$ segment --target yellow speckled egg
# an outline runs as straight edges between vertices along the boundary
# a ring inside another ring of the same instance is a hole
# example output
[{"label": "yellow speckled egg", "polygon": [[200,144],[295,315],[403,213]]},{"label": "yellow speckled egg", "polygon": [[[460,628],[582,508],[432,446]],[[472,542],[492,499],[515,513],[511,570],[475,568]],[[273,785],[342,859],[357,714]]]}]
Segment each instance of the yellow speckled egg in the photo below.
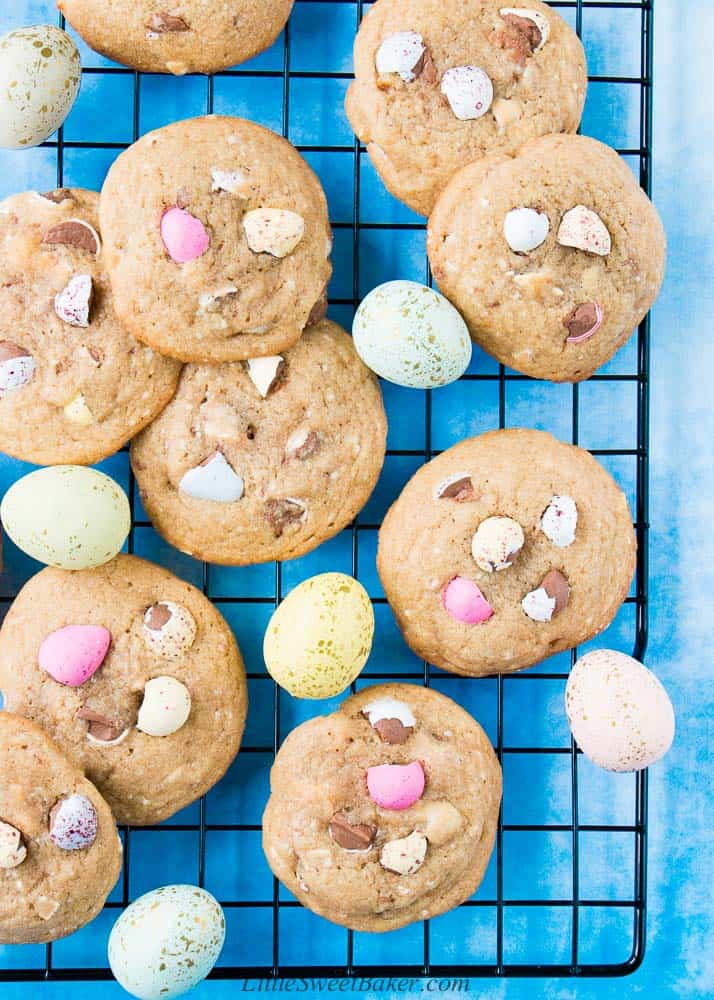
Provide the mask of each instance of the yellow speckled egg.
[{"label": "yellow speckled egg", "polygon": [[35,25],[10,31],[0,39],[0,146],[13,149],[32,147],[42,142],[61,126],[72,108],[79,89],[81,77],[81,63],[78,51],[73,41],[67,33],[52,25]]},{"label": "yellow speckled egg", "polygon": [[332,572],[315,576],[298,585],[274,612],[264,638],[264,656],[268,671],[277,683],[295,697],[317,699],[338,695],[358,676],[370,653],[374,634],[374,612],[367,592],[357,580],[344,574]]},{"label": "yellow speckled egg", "polygon": [[0,518],[6,532],[19,548],[38,561],[60,568],[74,570],[98,566],[112,559],[122,547],[130,529],[130,509],[126,495],[114,480],[98,470],[81,466],[56,466],[35,471],[18,480],[5,495],[0,506]]}]

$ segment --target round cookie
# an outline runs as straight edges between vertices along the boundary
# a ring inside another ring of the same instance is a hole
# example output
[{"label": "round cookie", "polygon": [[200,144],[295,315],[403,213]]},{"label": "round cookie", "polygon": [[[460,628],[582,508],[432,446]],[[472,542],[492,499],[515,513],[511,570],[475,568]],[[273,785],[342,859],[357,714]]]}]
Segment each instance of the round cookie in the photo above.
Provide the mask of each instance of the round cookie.
[{"label": "round cookie", "polygon": [[128,0],[110,3],[105,0],[59,0],[57,6],[72,26],[92,48],[109,58],[143,72],[168,72],[178,75],[189,73],[215,73],[251,58],[271,46],[287,22],[294,0],[273,0],[269,4],[256,0]]},{"label": "round cookie", "polygon": [[389,511],[380,530],[377,563],[384,590],[408,645],[423,659],[453,673],[476,676],[516,671],[591,639],[611,622],[627,594],[635,569],[636,539],[626,498],[612,478],[588,452],[536,430],[508,429],[486,433],[451,447],[416,472]]},{"label": "round cookie", "polygon": [[354,131],[366,145],[373,163],[390,192],[420,214],[429,215],[440,192],[459,168],[488,154],[512,155],[529,139],[549,133],[577,131],[588,82],[583,48],[576,35],[555,10],[537,0],[507,6],[502,0],[378,0],[363,18],[354,47],[355,80],[347,92],[346,111]]},{"label": "round cookie", "polygon": [[6,707],[38,722],[99,788],[120,824],[146,825],[159,823],[204,794],[221,778],[239,749],[247,708],[246,680],[243,664],[231,630],[216,608],[195,588],[160,567],[133,556],[123,555],[93,570],[70,572],[47,567],[22,588],[0,628],[0,688],[4,693]]},{"label": "round cookie", "polygon": [[62,189],[43,195],[33,192],[14,195],[0,202],[0,450],[22,460],[40,464],[93,464],[118,450],[161,411],[175,391],[181,366],[137,342],[120,324],[115,311],[98,232],[98,194],[80,189]]},{"label": "round cookie", "polygon": [[101,193],[100,215],[105,242],[105,254],[119,316],[135,336],[161,352],[184,361],[215,363],[274,354],[294,344],[323,300],[330,273],[331,234],[325,197],[317,177],[291,144],[267,129],[240,118],[208,116],[175,123],[145,135],[118,157],[109,172]]},{"label": "round cookie", "polygon": [[657,212],[623,160],[611,148],[584,136],[552,135],[528,143],[513,160],[490,158],[468,166],[455,176],[441,196],[429,221],[427,248],[432,269],[442,291],[462,313],[474,340],[502,363],[533,377],[575,382],[588,377],[624,344],[655,300],[664,275],[665,237]]},{"label": "round cookie", "polygon": [[157,530],[176,547],[208,562],[239,565],[292,558],[306,553],[344,528],[364,506],[379,476],[385,455],[386,423],[379,383],[358,357],[350,337],[335,324],[325,320],[307,330],[297,344],[282,355],[217,366],[185,366],[174,401],[132,444],[131,459],[145,509]]},{"label": "round cookie", "polygon": [[118,878],[122,862],[122,847],[110,808],[96,789],[36,724],[7,711],[0,711],[0,918],[0,944],[46,943],[67,936],[91,921],[99,913]]},{"label": "round cookie", "polygon": [[271,771],[271,795],[263,816],[263,846],[270,868],[303,905],[332,921],[359,931],[386,931],[445,912],[467,899],[479,886],[493,849],[501,795],[501,769],[488,738],[475,720],[449,698],[432,690],[403,683],[368,687],[346,700],[335,713],[304,722],[285,739]]}]

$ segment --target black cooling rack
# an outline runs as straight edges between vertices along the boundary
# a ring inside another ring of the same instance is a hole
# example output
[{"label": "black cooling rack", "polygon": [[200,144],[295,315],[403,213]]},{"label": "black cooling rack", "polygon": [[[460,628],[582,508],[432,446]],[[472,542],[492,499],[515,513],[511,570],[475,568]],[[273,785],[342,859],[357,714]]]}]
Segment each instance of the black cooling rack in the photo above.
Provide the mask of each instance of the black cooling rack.
[{"label": "black cooling rack", "polygon": [[[647,772],[638,772],[633,783],[632,822],[625,824],[584,824],[579,820],[578,789],[580,755],[575,746],[509,746],[504,737],[504,710],[513,684],[566,681],[567,671],[536,671],[497,677],[496,752],[503,763],[511,755],[565,756],[569,760],[571,806],[569,822],[553,824],[499,824],[495,853],[496,867],[495,892],[468,900],[462,908],[489,908],[495,921],[494,960],[478,964],[432,958],[430,923],[424,921],[419,960],[386,965],[363,964],[355,960],[355,934],[345,930],[344,960],[327,964],[285,964],[282,958],[282,932],[286,912],[300,904],[283,896],[275,880],[271,899],[219,899],[226,910],[250,908],[272,912],[272,961],[256,965],[223,965],[215,969],[211,977],[226,980],[351,977],[543,977],[623,976],[634,971],[643,960],[645,945],[646,889]],[[647,641],[648,523],[649,316],[637,332],[636,370],[619,374],[597,373],[590,383],[631,382],[636,388],[636,412],[625,416],[637,423],[635,448],[593,449],[593,455],[627,457],[636,463],[636,527],[639,546],[635,590],[626,602],[634,606],[633,656],[642,659]],[[568,17],[580,36],[597,10],[615,11],[623,32],[639,31],[639,75],[590,77],[590,81],[636,88],[639,98],[639,147],[618,149],[619,153],[639,163],[640,184],[649,194],[651,182],[653,5],[651,0],[574,0],[551,3]],[[513,899],[504,894],[504,833],[541,833],[564,833],[572,841],[572,875],[568,892],[558,899],[529,898]],[[631,890],[624,898],[587,899],[580,891],[581,834],[620,833],[634,838]],[[527,910],[545,906],[570,911],[569,960],[553,963],[532,954],[520,963],[504,948],[504,916],[511,906]],[[354,170],[353,220],[334,223],[334,228],[351,232],[355,259],[351,298],[330,298],[331,306],[356,307],[359,300],[360,237],[366,229],[423,230],[423,224],[363,222],[360,217],[360,164],[367,154],[357,141],[348,145],[297,145],[301,152],[339,153],[352,158]],[[581,914],[584,908],[615,909],[631,914],[625,942],[630,955],[624,961],[582,961]],[[108,967],[92,955],[92,966],[70,968],[53,963],[53,946],[48,945],[43,967],[0,969],[0,981],[103,980],[112,977]],[[218,75],[256,79],[269,77],[282,79],[282,131],[287,136],[293,79],[350,79],[350,73],[296,72],[291,67],[290,26],[284,33],[282,70],[234,69]],[[215,830],[238,838],[259,833],[259,824],[208,824],[205,799],[200,802],[198,823],[156,827],[160,837],[188,830],[198,835],[198,882],[206,882],[206,836]],[[529,379],[500,367],[494,374],[466,374],[463,380],[496,384],[498,395],[498,426],[505,427],[509,387]],[[427,686],[435,679],[448,690],[448,681],[464,680],[423,665],[423,670],[407,673],[364,671],[362,680],[416,680]],[[123,142],[65,141],[61,129],[56,140],[43,145],[56,150],[57,186],[64,185],[64,152],[67,148],[122,150]],[[432,400],[430,391],[424,392],[426,434],[421,450],[388,450],[388,456],[408,456],[427,461],[437,452],[432,447]],[[113,917],[131,901],[129,877],[132,861],[132,830],[121,828],[126,853],[120,900],[106,904]],[[133,132],[139,137],[141,74],[115,66],[83,69],[84,74],[122,74],[133,78]],[[242,753],[275,754],[280,742],[280,693],[271,683],[274,717],[272,746],[243,747]],[[278,603],[283,597],[282,565],[276,563],[272,598],[220,597],[220,603]],[[357,575],[360,532],[377,530],[378,524],[360,521],[351,526],[352,572]],[[572,441],[579,442],[581,385],[571,386]],[[205,112],[212,112],[214,101],[214,78],[205,80]],[[368,5],[360,0],[328,0],[355,7],[359,18]],[[134,548],[135,530],[150,526],[134,516],[129,550]],[[209,568],[203,565],[204,592],[209,593]],[[265,678],[265,674],[249,673],[249,678]],[[384,598],[374,598],[374,604],[386,603]],[[130,480],[132,504],[135,490]],[[468,684],[485,683],[474,678]]]}]

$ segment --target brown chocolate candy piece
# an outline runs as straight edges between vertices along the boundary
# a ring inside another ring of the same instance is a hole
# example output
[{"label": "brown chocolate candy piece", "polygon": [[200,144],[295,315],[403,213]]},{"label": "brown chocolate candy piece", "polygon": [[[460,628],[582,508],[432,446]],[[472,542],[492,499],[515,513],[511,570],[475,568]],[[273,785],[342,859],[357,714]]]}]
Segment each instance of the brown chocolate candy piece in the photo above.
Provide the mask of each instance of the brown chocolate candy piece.
[{"label": "brown chocolate candy piece", "polygon": [[13,359],[21,357],[28,357],[30,356],[28,351],[11,341],[0,341],[0,364]]},{"label": "brown chocolate candy piece", "polygon": [[413,732],[413,727],[406,727],[399,719],[393,718],[387,718],[378,720],[374,723],[373,727],[378,733],[381,739],[385,743],[395,745],[400,745],[404,744]]},{"label": "brown chocolate candy piece", "polygon": [[594,333],[599,326],[602,318],[596,303],[588,302],[575,307],[563,321],[563,326],[567,329],[569,338],[587,339],[587,334]]},{"label": "brown chocolate candy piece", "polygon": [[541,31],[532,20],[513,13],[501,15],[504,22],[504,28],[494,33],[494,42],[501,48],[510,52],[515,62],[520,65],[524,65],[527,59],[531,56],[541,43],[542,39]]},{"label": "brown chocolate candy piece", "polygon": [[309,431],[303,442],[290,452],[291,456],[299,460],[305,460],[315,454],[319,449],[321,444],[321,440],[318,434],[313,431]]},{"label": "brown chocolate candy piece", "polygon": [[472,481],[470,476],[466,476],[449,483],[439,492],[438,498],[452,499],[458,502],[473,500],[475,493]]},{"label": "brown chocolate candy piece", "polygon": [[305,512],[305,506],[298,501],[287,498],[269,498],[265,504],[265,517],[272,527],[276,538],[281,537],[286,526],[301,520]]},{"label": "brown chocolate candy piece", "polygon": [[156,603],[147,610],[144,620],[145,626],[153,631],[157,631],[163,628],[172,617],[171,611],[165,603]]},{"label": "brown chocolate candy piece", "polygon": [[125,727],[121,724],[104,716],[87,705],[83,705],[77,713],[77,717],[88,722],[88,734],[100,742],[111,742],[119,738],[124,731]]},{"label": "brown chocolate candy piece", "polygon": [[43,193],[42,197],[54,203],[58,204],[65,200],[73,200],[73,196],[71,190],[67,188],[60,188]]},{"label": "brown chocolate candy piece", "polygon": [[421,78],[427,86],[434,86],[437,82],[438,76],[437,71],[430,52],[426,47],[424,50],[417,64],[413,70],[415,79]]},{"label": "brown chocolate candy piece", "polygon": [[320,297],[315,303],[308,317],[306,325],[308,327],[315,325],[325,318],[328,308],[327,286],[326,285]]},{"label": "brown chocolate candy piece", "polygon": [[160,34],[174,32],[184,32],[190,30],[190,26],[182,17],[162,11],[152,15],[147,26],[149,30]]},{"label": "brown chocolate candy piece", "polygon": [[347,813],[339,811],[334,814],[329,825],[329,831],[334,841],[345,850],[354,851],[366,851],[371,847],[376,835],[376,827],[366,824],[352,824]]},{"label": "brown chocolate candy piece", "polygon": [[552,618],[558,614],[568,605],[570,589],[567,578],[558,570],[551,570],[543,579],[540,585],[546,592],[550,598],[555,600],[555,606],[552,613]]},{"label": "brown chocolate candy piece", "polygon": [[45,234],[42,240],[42,244],[59,245],[65,245],[95,254],[99,253],[100,247],[98,236],[92,227],[84,221],[76,219],[71,219],[60,223],[50,228]]}]

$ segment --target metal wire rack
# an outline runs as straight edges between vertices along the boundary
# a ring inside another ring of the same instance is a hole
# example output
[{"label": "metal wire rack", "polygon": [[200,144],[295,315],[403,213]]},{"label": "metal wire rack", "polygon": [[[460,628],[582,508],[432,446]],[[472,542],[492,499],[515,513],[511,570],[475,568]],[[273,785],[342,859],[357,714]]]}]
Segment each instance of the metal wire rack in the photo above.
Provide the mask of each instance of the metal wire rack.
[{"label": "metal wire rack", "polygon": [[[292,947],[286,956],[285,924],[300,906],[272,879],[272,893],[216,892],[227,913],[230,939],[232,914],[242,912],[262,942],[235,959],[231,951],[211,976],[220,979],[354,977],[622,976],[636,970],[643,958],[645,946],[647,775],[640,772],[629,787],[631,814],[630,822],[582,822],[579,793],[583,759],[572,741],[563,745],[511,744],[506,729],[509,701],[524,683],[533,684],[532,692],[548,683],[564,684],[568,666],[546,667],[504,677],[465,681],[414,660],[410,668],[397,671],[366,669],[359,681],[409,680],[453,690],[488,685],[495,696],[494,745],[503,764],[529,755],[545,768],[554,761],[569,767],[569,815],[560,815],[561,822],[515,823],[500,819],[495,850],[495,876],[456,912],[464,917],[478,913],[478,932],[491,942],[490,954],[481,961],[436,944],[435,921],[418,924],[403,948],[394,943],[389,961],[362,945],[365,936],[335,928],[318,961],[309,962]],[[647,643],[648,515],[649,317],[638,330],[632,371],[599,372],[589,383],[632,383],[635,412],[621,415],[637,424],[635,447],[591,449],[604,460],[626,458],[634,462],[635,521],[639,546],[635,589],[627,601],[633,610],[630,641],[633,654],[641,659]],[[650,192],[652,117],[652,0],[566,0],[554,3],[582,35],[597,12],[610,11],[621,31],[638,32],[639,74],[590,76],[591,82],[633,88],[639,99],[639,144],[617,150],[636,164],[642,188]],[[516,858],[505,842],[511,835],[559,835],[569,840],[571,864],[567,884],[557,897],[507,892]],[[352,295],[330,298],[330,307],[346,314],[360,299],[360,259],[364,234],[371,230],[424,230],[421,223],[365,221],[361,218],[361,188],[366,151],[357,143],[297,145],[303,153],[333,153],[352,159],[353,219],[333,222],[352,241]],[[191,821],[151,828],[156,885],[163,882],[160,853],[167,837],[190,833],[198,853],[193,879],[213,890],[207,875],[207,839],[219,834],[240,853],[240,841],[259,836],[260,822],[213,822],[204,798]],[[47,946],[36,962],[6,962],[0,948],[0,981],[99,980],[111,978],[102,944],[96,937],[90,949],[73,951],[70,960],[57,960],[61,945]],[[598,898],[583,891],[582,838],[599,833],[626,836],[633,844],[626,878],[630,891]],[[350,73],[297,70],[291,66],[290,25],[282,41],[282,69],[237,68],[205,79],[204,111],[213,112],[216,81],[222,78],[274,79],[282,83],[282,132],[290,135],[291,90],[296,80],[348,80]],[[558,926],[563,937],[555,960],[548,952],[513,954],[510,945],[514,912],[527,924],[546,910],[564,915]],[[619,935],[626,958],[588,960],[586,915],[613,909],[626,916]],[[233,605],[271,609],[284,597],[285,567],[275,563],[271,595],[240,596],[212,580],[213,568],[202,565],[203,590],[225,610]],[[281,740],[281,694],[263,671],[249,670],[249,679],[272,704],[272,743],[246,744],[240,753],[264,762],[264,776]],[[497,426],[505,427],[509,394],[529,379],[495,365],[492,371],[465,374],[462,382],[491,385],[497,393]],[[119,889],[106,906],[110,923],[137,893],[131,889],[135,839],[144,833],[122,828],[126,861]],[[433,435],[433,399],[430,391],[423,393],[425,435],[417,447],[389,448],[387,457],[428,461],[439,449]],[[64,186],[66,150],[121,150],[127,143],[66,139],[61,129],[56,140],[44,145],[56,152],[56,185]],[[379,524],[367,515],[345,530],[351,545],[351,570],[356,577],[364,564],[363,537],[376,534]],[[120,75],[133,79],[133,138],[139,137],[143,75],[114,65],[84,68],[84,74]],[[329,5],[352,6],[356,23],[368,5],[360,0],[296,0],[297,7],[311,5],[316,17]],[[582,386],[568,386],[572,442],[580,442]],[[132,552],[142,530],[151,528],[136,504],[134,482],[129,480],[133,524],[129,545]],[[300,933],[326,935],[325,922]],[[2,594],[0,608],[7,605],[14,594]],[[383,596],[372,597],[376,606],[387,604]],[[424,275],[431,280],[424,253]]]}]

